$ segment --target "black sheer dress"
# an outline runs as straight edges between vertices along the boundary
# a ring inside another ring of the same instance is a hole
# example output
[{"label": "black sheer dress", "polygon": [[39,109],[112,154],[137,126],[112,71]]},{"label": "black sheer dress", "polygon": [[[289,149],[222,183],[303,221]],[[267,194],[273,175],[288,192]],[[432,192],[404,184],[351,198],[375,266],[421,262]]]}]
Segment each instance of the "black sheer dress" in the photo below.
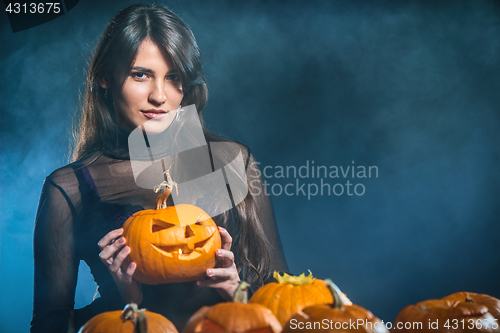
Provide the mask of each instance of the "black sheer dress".
[{"label": "black sheer dress", "polygon": [[[35,224],[34,239],[35,268],[33,317],[31,332],[48,332],[52,333],[67,332],[72,310],[73,322],[76,330],[92,317],[102,312],[123,309],[125,304],[111,275],[99,257],[98,241],[110,231],[121,227],[128,217],[139,210],[153,209],[156,195],[153,190],[139,187],[134,178],[130,160],[101,153],[96,153],[89,157],[56,170],[46,178],[42,191]],[[193,282],[153,286],[143,285],[144,301],[139,306],[161,314],[173,322],[180,330],[191,315],[201,307],[223,301],[215,289],[200,287]],[[247,149],[242,148],[248,182],[252,181],[251,187],[259,222],[273,248],[271,255],[271,269],[285,272],[287,268],[270,200],[263,191],[260,173]],[[73,310],[75,291],[80,259],[88,265],[99,288],[100,297],[84,308]],[[239,226],[233,207],[229,212],[229,218],[225,219],[221,215],[213,217],[216,223],[227,228],[234,240]]]}]

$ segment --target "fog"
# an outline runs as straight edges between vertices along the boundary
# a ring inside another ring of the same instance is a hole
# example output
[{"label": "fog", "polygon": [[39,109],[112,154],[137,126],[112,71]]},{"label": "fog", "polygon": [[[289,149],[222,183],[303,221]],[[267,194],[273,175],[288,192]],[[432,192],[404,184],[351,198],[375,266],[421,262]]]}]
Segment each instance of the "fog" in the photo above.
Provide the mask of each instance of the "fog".
[{"label": "fog", "polygon": [[[331,278],[355,303],[367,308],[384,321],[392,321],[402,307],[428,298],[440,298],[457,291],[483,292],[500,298],[500,158],[500,8],[495,1],[398,1],[338,1],[304,3],[294,2],[268,4],[262,1],[231,2],[163,1],[191,26],[203,55],[210,95],[205,117],[208,129],[248,145],[262,168],[269,166],[267,181],[288,264],[292,273],[312,272],[316,278]],[[50,22],[13,34],[5,14],[1,14],[0,35],[2,39],[0,95],[1,128],[0,199],[0,332],[27,332],[31,318],[33,280],[32,233],[41,187],[46,176],[67,163],[72,117],[78,107],[88,60],[102,32],[113,15],[132,1],[103,4],[97,1],[81,0],[70,12]],[[378,177],[317,178],[276,177],[277,167],[299,167],[313,164],[319,167],[377,166]],[[90,303],[96,288],[88,271],[82,266],[75,300],[77,308]],[[322,183],[344,188],[343,194],[307,195],[307,190]],[[352,194],[356,184],[362,184],[364,191],[362,195]],[[346,182],[354,184],[348,196]],[[304,183],[305,196],[296,186]]]}]

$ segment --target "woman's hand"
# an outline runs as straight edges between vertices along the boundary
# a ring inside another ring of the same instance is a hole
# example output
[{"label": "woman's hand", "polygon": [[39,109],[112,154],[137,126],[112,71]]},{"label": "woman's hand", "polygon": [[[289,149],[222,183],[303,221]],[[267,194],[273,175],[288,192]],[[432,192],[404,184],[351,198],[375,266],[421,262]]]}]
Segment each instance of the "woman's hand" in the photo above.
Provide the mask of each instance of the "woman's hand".
[{"label": "woman's hand", "polygon": [[126,246],[126,242],[125,238],[121,236],[123,233],[123,228],[112,230],[97,243],[101,251],[99,255],[102,261],[108,268],[116,283],[123,299],[127,303],[133,302],[137,304],[141,303],[143,299],[143,295],[140,283],[139,283],[132,278],[137,266],[134,262],[130,263],[125,270],[121,267],[123,262],[130,252],[130,247]]},{"label": "woman's hand", "polygon": [[221,296],[228,301],[232,300],[234,294],[240,282],[238,272],[234,260],[234,254],[230,251],[232,243],[232,238],[226,229],[219,227],[219,231],[221,236],[221,246],[222,248],[216,251],[216,255],[217,263],[215,268],[206,270],[206,274],[208,278],[207,280],[199,280],[196,285],[214,288],[218,291]]}]

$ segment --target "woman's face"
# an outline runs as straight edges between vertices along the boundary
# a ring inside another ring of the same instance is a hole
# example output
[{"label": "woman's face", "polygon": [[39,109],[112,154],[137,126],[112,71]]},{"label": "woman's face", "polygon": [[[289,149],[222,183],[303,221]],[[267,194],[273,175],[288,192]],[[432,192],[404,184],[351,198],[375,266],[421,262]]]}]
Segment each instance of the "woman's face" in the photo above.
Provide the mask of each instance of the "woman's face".
[{"label": "woman's face", "polygon": [[148,38],[143,41],[139,49],[129,74],[121,87],[111,84],[111,90],[118,123],[123,129],[132,130],[139,126],[144,125],[149,133],[160,133],[170,125],[183,98],[182,83],[177,70],[168,54]]}]

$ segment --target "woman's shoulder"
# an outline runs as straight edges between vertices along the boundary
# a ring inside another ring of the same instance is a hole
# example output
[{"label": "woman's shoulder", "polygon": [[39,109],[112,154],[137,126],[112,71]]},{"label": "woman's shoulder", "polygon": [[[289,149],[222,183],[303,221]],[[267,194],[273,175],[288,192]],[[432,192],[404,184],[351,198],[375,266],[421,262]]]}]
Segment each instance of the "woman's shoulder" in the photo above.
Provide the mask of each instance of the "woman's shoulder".
[{"label": "woman's shoulder", "polygon": [[95,155],[91,156],[85,157],[76,161],[72,162],[53,171],[46,177],[46,182],[49,182],[58,187],[62,189],[68,189],[79,185],[79,182],[77,174],[79,170],[88,166],[99,157]]},{"label": "woman's shoulder", "polygon": [[74,171],[73,167],[76,163],[70,163],[53,171],[46,177],[46,181],[48,181],[53,184],[59,186],[63,186],[66,184],[76,181],[76,177],[74,175]]},{"label": "woman's shoulder", "polygon": [[62,210],[62,202],[66,201],[70,207],[75,207],[75,202],[77,202],[80,197],[78,181],[72,167],[73,163],[66,165],[59,168],[50,173],[45,179],[42,189],[40,199],[40,205],[43,203],[48,202]]}]

